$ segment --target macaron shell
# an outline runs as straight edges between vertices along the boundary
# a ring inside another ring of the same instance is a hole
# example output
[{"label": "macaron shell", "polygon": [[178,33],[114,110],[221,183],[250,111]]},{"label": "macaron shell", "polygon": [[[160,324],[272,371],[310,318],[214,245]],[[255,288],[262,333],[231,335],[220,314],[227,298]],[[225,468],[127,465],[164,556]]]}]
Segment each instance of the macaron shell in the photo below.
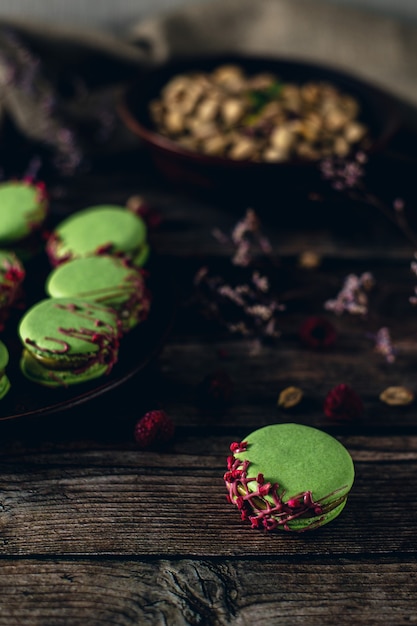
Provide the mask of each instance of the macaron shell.
[{"label": "macaron shell", "polygon": [[8,392],[11,386],[10,382],[8,378],[4,373],[0,378],[0,399],[2,399]]},{"label": "macaron shell", "polygon": [[131,280],[129,283],[129,277],[135,277],[137,272],[123,264],[120,259],[109,256],[93,256],[73,260],[57,267],[48,277],[46,285],[46,292],[52,297],[76,297],[84,299],[90,299],[96,302],[103,302],[110,305],[118,304],[127,300],[135,286]]},{"label": "macaron shell", "polygon": [[37,186],[29,183],[16,181],[0,184],[0,203],[1,209],[0,232],[0,241],[6,244],[21,240],[31,233],[35,226],[39,225],[43,221],[46,216],[47,210],[47,203],[45,199]]},{"label": "macaron shell", "polygon": [[235,454],[236,458],[250,460],[249,475],[255,477],[260,473],[264,475],[265,482],[279,483],[279,491],[284,502],[306,491],[311,491],[314,501],[320,501],[327,503],[344,496],[350,491],[354,478],[354,466],[350,455],[344,446],[334,438],[326,433],[314,428],[297,424],[276,424],[259,429],[244,439],[248,443],[246,451]]},{"label": "macaron shell", "polygon": [[137,255],[133,258],[132,263],[137,267],[144,267],[148,261],[150,254],[150,247],[148,243],[145,243],[142,247]]},{"label": "macaron shell", "polygon": [[75,356],[93,354],[99,350],[98,344],[92,341],[92,333],[107,333],[110,339],[118,335],[118,325],[116,313],[111,309],[107,308],[75,298],[49,298],[39,302],[26,312],[20,322],[19,329],[19,334],[24,346],[32,352],[42,355],[46,354],[51,358],[70,359]]},{"label": "macaron shell", "polygon": [[9,361],[9,353],[7,348],[5,344],[1,341],[0,342],[0,372],[4,370],[7,366]]},{"label": "macaron shell", "polygon": [[78,372],[75,373],[70,370],[49,370],[38,363],[24,350],[20,363],[21,370],[25,377],[33,382],[49,387],[64,387],[70,385],[86,382],[102,376],[106,373],[107,367],[97,363],[82,371],[82,373]]},{"label": "macaron shell", "polygon": [[96,254],[99,249],[111,245],[111,253],[119,252],[137,255],[146,241],[147,231],[145,222],[138,216],[124,208],[116,205],[100,205],[93,207],[89,207],[74,214],[59,224],[52,235],[57,237],[58,241],[56,250],[59,258],[67,256],[74,257],[81,257]]},{"label": "macaron shell", "polygon": [[50,273],[45,286],[47,293],[52,297],[76,297],[92,301],[115,309],[119,317],[124,332],[126,332],[148,317],[150,305],[150,296],[139,268],[128,265],[119,258],[105,255],[99,255],[76,259],[60,265]]}]

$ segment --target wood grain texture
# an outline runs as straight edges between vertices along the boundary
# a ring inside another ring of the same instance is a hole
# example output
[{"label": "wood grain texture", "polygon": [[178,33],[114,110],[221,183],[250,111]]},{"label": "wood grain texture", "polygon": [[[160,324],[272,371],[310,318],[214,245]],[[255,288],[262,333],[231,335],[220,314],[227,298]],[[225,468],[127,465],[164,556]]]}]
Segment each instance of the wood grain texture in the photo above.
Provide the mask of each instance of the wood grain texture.
[{"label": "wood grain texture", "polygon": [[[352,224],[343,212],[329,220],[306,221],[265,214],[265,227],[271,237],[287,310],[280,319],[282,335],[273,346],[234,336],[201,314],[193,289],[193,275],[203,264],[228,273],[230,251],[212,237],[213,226],[228,232],[247,207],[232,203],[227,209],[207,198],[193,199],[163,188],[146,168],[140,177],[130,164],[122,174],[119,167],[90,175],[52,189],[56,219],[94,202],[124,203],[130,194],[142,192],[164,217],[160,228],[150,235],[153,246],[175,281],[180,305],[172,334],[156,362],[126,385],[74,410],[50,416],[0,423],[0,626],[125,626],[136,625],[201,626],[328,625],[401,625],[416,622],[417,411],[416,402],[407,407],[387,407],[378,398],[387,385],[402,384],[416,392],[417,335],[415,331],[415,311],[408,302],[416,281],[410,270],[412,251],[382,219],[367,215]],[[222,478],[230,443],[264,424],[294,421],[319,427],[339,438],[352,454],[356,470],[356,479],[344,512],[328,526],[305,534],[258,532],[241,522],[237,509],[227,503]],[[319,353],[301,347],[297,328],[307,315],[323,313],[323,301],[336,294],[345,275],[351,272],[373,271],[377,283],[371,301],[372,315],[365,319],[329,316],[338,330],[338,341],[331,351]],[[176,422],[176,436],[164,449],[140,451],[132,438],[135,421],[148,409],[165,408]],[[364,400],[364,418],[344,425],[323,416],[325,393],[341,382],[351,384]],[[226,371],[234,384],[231,404],[221,411],[205,406],[197,392],[202,378],[219,369]],[[374,350],[369,334],[386,324],[398,346],[397,361],[389,366]],[[289,384],[302,387],[305,400],[292,411],[282,411],[276,404],[279,392]],[[303,250],[315,250],[323,259],[315,271],[301,270],[296,259]]]},{"label": "wood grain texture", "polygon": [[414,621],[407,608],[414,597],[417,572],[416,562],[410,561],[392,562],[384,559],[376,564],[350,560],[346,558],[334,559],[320,558],[303,563],[286,558],[277,559],[195,560],[190,559],[145,561],[139,560],[57,560],[34,563],[30,561],[3,562],[0,571],[2,594],[0,598],[0,626],[20,626],[28,624],[39,626],[89,625],[116,624],[120,626],[146,625],[207,626],[260,626],[264,624],[292,624],[331,625],[335,623],[364,625],[382,623],[378,617],[384,615],[385,624],[410,624]]}]

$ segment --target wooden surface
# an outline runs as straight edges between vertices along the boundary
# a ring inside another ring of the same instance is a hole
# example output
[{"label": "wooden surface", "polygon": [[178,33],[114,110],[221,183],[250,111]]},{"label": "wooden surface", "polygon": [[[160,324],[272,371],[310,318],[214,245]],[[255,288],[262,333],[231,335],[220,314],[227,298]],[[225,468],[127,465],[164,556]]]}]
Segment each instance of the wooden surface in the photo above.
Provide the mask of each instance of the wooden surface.
[{"label": "wooden surface", "polygon": [[[414,250],[374,208],[346,204],[308,205],[308,212],[277,194],[260,204],[264,230],[272,241],[280,272],[286,277],[283,295],[288,307],[281,320],[282,338],[267,347],[233,336],[202,316],[195,302],[192,281],[197,268],[209,264],[224,270],[230,263],[230,251],[211,237],[214,226],[229,231],[247,208],[244,202],[228,204],[211,198],[196,198],[164,186],[140,157],[137,164],[118,160],[78,179],[51,184],[55,211],[60,214],[100,201],[124,203],[131,194],[142,192],[164,220],[152,236],[153,250],[174,281],[178,295],[177,317],[172,333],[157,361],[133,381],[86,405],[48,417],[0,423],[0,626],[211,625],[255,626],[281,624],[409,624],[417,621],[417,548],[415,522],[417,515],[417,404],[400,408],[386,406],[378,398],[387,385],[407,385],[416,392],[417,347],[416,312],[407,301],[417,281],[409,269]],[[355,462],[356,479],[345,510],[334,522],[316,531],[299,535],[287,533],[264,534],[241,522],[237,510],[226,503],[222,477],[229,444],[266,423],[295,421],[324,429],[344,442]],[[339,330],[338,342],[327,354],[301,347],[296,330],[306,315],[323,313],[323,302],[337,293],[346,274],[372,271],[377,283],[371,300],[372,314],[367,321],[327,315]],[[176,436],[164,450],[140,451],[133,438],[133,424],[147,409],[164,408],[176,422]],[[325,393],[341,382],[351,384],[364,400],[365,414],[361,421],[340,426],[323,415]],[[201,409],[196,390],[201,379],[219,369],[226,371],[235,385],[231,406],[224,413]],[[387,325],[398,348],[397,362],[388,366],[365,334]],[[277,408],[278,393],[290,384],[303,388],[305,403],[290,413]],[[296,260],[305,249],[321,255],[321,267],[310,271],[299,267]]]}]

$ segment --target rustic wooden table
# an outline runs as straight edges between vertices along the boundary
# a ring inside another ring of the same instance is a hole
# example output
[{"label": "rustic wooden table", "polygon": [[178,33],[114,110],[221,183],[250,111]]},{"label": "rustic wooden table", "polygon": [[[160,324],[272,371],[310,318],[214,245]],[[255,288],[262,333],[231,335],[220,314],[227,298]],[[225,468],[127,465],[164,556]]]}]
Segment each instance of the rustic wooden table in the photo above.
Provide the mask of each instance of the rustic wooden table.
[{"label": "rustic wooden table", "polygon": [[[307,215],[278,193],[263,203],[262,221],[285,280],[282,295],[288,306],[280,319],[281,338],[269,346],[235,336],[200,314],[193,298],[193,276],[202,265],[214,265],[221,271],[230,266],[230,249],[211,236],[214,226],[228,233],[247,208],[243,201],[227,208],[212,198],[196,198],[163,186],[148,170],[144,160],[142,174],[122,162],[53,187],[54,208],[66,212],[100,200],[123,203],[131,194],[142,193],[164,219],[151,236],[153,249],[177,287],[178,303],[175,325],[159,357],[134,379],[89,403],[54,415],[0,423],[0,626],[157,625],[365,624],[408,624],[417,620],[417,548],[415,524],[417,513],[417,404],[398,408],[383,404],[378,395],[389,385],[404,385],[416,392],[417,347],[416,312],[409,302],[416,280],[409,267],[414,250],[376,210],[367,206],[334,203],[324,211],[322,203],[312,201]],[[353,455],[357,476],[346,509],[336,521],[314,532],[264,534],[241,522],[237,510],[226,503],[223,475],[229,444],[265,424],[294,421],[319,427],[339,438]],[[376,286],[370,296],[371,314],[367,320],[325,313],[339,331],[334,349],[321,353],[301,346],[296,331],[307,315],[323,315],[323,301],[336,295],[346,274],[367,272],[373,272]],[[163,450],[139,450],[133,438],[134,423],[146,410],[163,407],[177,424],[175,438]],[[361,420],[341,425],[325,417],[322,404],[328,391],[340,382],[350,384],[364,400],[365,412]],[[220,369],[226,372],[234,384],[231,405],[221,412],[202,408],[197,390],[201,379]],[[396,362],[387,365],[367,334],[387,325],[398,350]],[[303,389],[305,402],[290,412],[277,407],[278,393],[291,384]],[[314,270],[298,266],[299,255],[306,250],[315,252],[322,261]],[[401,173],[390,177],[401,187]]]}]

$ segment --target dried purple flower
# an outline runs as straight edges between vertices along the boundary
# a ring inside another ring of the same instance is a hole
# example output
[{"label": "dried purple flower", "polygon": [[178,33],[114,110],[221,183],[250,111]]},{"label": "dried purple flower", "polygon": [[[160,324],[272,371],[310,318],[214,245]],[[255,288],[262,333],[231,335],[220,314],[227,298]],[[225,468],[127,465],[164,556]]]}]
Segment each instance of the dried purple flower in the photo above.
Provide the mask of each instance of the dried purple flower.
[{"label": "dried purple flower", "polygon": [[382,213],[385,217],[395,224],[415,248],[417,248],[417,235],[410,226],[404,211],[405,203],[403,199],[399,197],[395,199],[392,203],[388,203],[367,188],[365,181],[366,177],[365,165],[368,161],[368,156],[364,151],[359,151],[350,159],[336,156],[327,158],[319,163],[322,178],[328,181],[332,187],[337,191],[345,193],[351,199],[372,206]]},{"label": "dried purple flower", "polygon": [[363,166],[367,161],[367,155],[362,151],[355,154],[352,159],[344,159],[340,157],[329,157],[320,162],[319,166],[324,179],[329,180],[333,188],[338,191],[342,191],[348,189],[355,189],[359,187],[364,177],[365,173]]},{"label": "dried purple flower", "polygon": [[339,316],[345,312],[351,314],[365,316],[368,312],[368,299],[367,292],[371,290],[374,285],[374,280],[371,273],[366,272],[359,276],[352,274],[348,275],[345,280],[342,288],[335,299],[327,300],[324,305],[325,309],[333,312]]},{"label": "dried purple flower", "polygon": [[1,45],[2,63],[7,67],[6,78],[8,87],[5,105],[18,117],[20,127],[25,126],[25,130],[28,135],[40,141],[45,145],[53,148],[55,152],[54,163],[61,173],[68,174],[73,174],[84,161],[83,152],[74,131],[70,126],[68,115],[63,112],[64,108],[52,84],[47,78],[40,59],[25,45],[17,34],[10,28],[6,28],[1,31]]},{"label": "dried purple flower", "polygon": [[396,350],[392,342],[390,332],[387,327],[382,327],[377,331],[375,335],[371,335],[375,342],[375,352],[383,356],[386,362],[391,364],[391,363],[395,362],[396,356]]},{"label": "dried purple flower", "polygon": [[[286,308],[278,300],[271,287],[269,278],[265,273],[251,266],[260,251],[264,257],[271,254],[271,246],[266,237],[261,234],[259,221],[254,211],[249,208],[243,219],[239,221],[233,229],[230,238],[217,228],[213,229],[213,235],[221,244],[235,247],[230,263],[242,269],[233,269],[233,275],[230,279],[217,275],[212,275],[207,267],[201,267],[193,280],[205,313],[210,317],[214,317],[231,332],[256,338],[274,338],[280,335],[277,325],[277,316]],[[272,258],[267,258],[270,266]]]},{"label": "dried purple flower", "polygon": [[244,267],[249,266],[256,254],[270,255],[272,251],[271,245],[266,236],[262,234],[259,220],[256,214],[252,209],[248,209],[244,217],[236,223],[229,237],[217,228],[213,230],[213,235],[221,244],[233,244],[235,251],[232,260],[232,264]]},{"label": "dried purple flower", "polygon": [[203,267],[197,273],[194,280],[201,300],[209,317],[214,317],[231,332],[245,336],[264,338],[274,338],[280,335],[278,327],[278,316],[285,308],[271,291],[268,279],[257,271],[253,271],[249,277],[247,283],[230,284],[221,276],[211,276],[207,267]]},{"label": "dried purple flower", "polygon": [[[417,305],[417,287],[415,287],[414,290],[414,295],[409,298],[410,303],[414,305]],[[413,262],[412,260],[410,267],[411,267],[411,271],[417,276],[417,261],[415,260]],[[417,253],[414,254],[415,258],[416,260],[417,258]]]}]

